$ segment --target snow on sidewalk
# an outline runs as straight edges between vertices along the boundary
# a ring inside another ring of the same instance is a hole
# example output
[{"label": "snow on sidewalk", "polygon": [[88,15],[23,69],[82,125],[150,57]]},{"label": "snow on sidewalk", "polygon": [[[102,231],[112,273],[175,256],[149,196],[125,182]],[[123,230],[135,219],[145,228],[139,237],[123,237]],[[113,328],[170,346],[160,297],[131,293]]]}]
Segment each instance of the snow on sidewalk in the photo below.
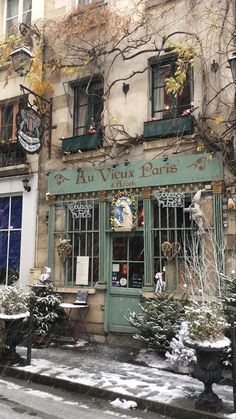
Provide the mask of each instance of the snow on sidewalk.
[{"label": "snow on sidewalk", "polygon": [[[34,356],[34,351],[33,349],[32,360],[32,365],[22,367],[18,366],[16,368],[45,376],[52,377],[101,389],[109,390],[122,396],[131,397],[133,396],[141,399],[179,406],[183,407],[183,400],[191,401],[191,406],[194,406],[194,402],[198,394],[203,391],[203,384],[197,380],[187,375],[181,375],[153,368],[125,363],[111,360],[96,359],[80,360],[79,355],[75,365],[75,359],[68,354],[68,359],[64,357],[64,363],[61,359],[50,360]],[[221,385],[214,385],[214,389],[218,395],[222,398],[224,405],[224,412],[233,412],[233,396],[232,387]],[[224,416],[230,418],[236,417],[229,414]],[[44,354],[41,351],[40,355]]]}]

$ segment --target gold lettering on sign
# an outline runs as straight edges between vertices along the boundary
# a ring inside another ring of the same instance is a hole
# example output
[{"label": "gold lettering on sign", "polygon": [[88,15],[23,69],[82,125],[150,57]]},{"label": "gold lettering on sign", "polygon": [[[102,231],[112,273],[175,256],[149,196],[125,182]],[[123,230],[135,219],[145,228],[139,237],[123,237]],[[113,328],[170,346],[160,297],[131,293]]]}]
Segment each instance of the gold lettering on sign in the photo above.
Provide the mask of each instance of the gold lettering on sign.
[{"label": "gold lettering on sign", "polygon": [[170,165],[168,164],[164,166],[160,167],[155,167],[151,162],[147,162],[147,163],[140,167],[141,173],[142,174],[138,177],[144,178],[145,177],[149,177],[159,175],[163,175],[171,173],[176,173],[177,171],[177,169],[176,165]]},{"label": "gold lettering on sign", "polygon": [[84,184],[94,182],[94,175],[85,175],[85,174],[83,170],[84,169],[78,169],[77,172],[77,178],[76,183],[79,184]]}]

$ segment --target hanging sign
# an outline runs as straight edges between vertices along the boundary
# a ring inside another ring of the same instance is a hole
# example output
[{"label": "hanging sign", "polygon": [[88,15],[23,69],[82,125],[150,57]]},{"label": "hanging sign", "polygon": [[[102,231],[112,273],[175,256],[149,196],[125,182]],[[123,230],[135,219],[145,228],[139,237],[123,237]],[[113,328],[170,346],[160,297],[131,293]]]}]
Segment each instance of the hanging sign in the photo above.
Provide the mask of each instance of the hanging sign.
[{"label": "hanging sign", "polygon": [[71,212],[73,218],[91,218],[92,214],[91,213],[93,206],[92,204],[85,204],[78,202],[74,201],[70,203],[69,202],[68,206]]},{"label": "hanging sign", "polygon": [[182,192],[166,192],[162,190],[160,192],[155,190],[154,195],[158,202],[159,207],[184,207],[184,200],[185,194]]},{"label": "hanging sign", "polygon": [[16,118],[17,134],[17,138],[21,145],[27,153],[32,154],[39,153],[40,150],[43,144],[42,138],[44,130],[42,121],[39,114],[32,108],[28,107],[21,109],[17,114]]}]

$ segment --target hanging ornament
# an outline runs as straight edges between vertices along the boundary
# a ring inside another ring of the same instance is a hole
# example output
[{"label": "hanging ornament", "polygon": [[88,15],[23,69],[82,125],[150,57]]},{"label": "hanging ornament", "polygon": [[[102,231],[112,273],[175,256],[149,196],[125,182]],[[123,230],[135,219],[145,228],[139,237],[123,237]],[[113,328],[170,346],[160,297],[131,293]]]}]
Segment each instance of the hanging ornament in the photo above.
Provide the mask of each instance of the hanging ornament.
[{"label": "hanging ornament", "polygon": [[87,131],[88,134],[92,134],[96,133],[96,128],[93,116],[90,121],[89,129]]}]

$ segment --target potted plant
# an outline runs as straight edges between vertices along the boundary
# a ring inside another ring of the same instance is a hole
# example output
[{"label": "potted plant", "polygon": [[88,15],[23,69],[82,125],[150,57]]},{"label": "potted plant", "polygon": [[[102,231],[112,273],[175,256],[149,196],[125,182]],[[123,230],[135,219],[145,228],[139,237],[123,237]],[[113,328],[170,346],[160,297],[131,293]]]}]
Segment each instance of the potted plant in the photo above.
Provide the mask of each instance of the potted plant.
[{"label": "potted plant", "polygon": [[196,362],[196,354],[194,349],[190,348],[185,345],[185,341],[187,334],[188,327],[186,322],[182,322],[180,329],[176,335],[172,340],[170,344],[170,349],[165,355],[168,360],[172,366],[172,367],[176,372],[184,374],[191,374],[193,371],[193,366]]},{"label": "potted plant", "polygon": [[16,284],[10,286],[6,286],[0,290],[0,320],[4,321],[5,329],[5,334],[4,338],[5,342],[5,348],[2,352],[2,357],[7,360],[18,361],[20,358],[16,351],[16,346],[22,341],[25,336],[29,336],[29,321],[28,321],[30,313],[29,312],[29,294],[24,292],[24,290]]},{"label": "potted plant", "polygon": [[195,407],[203,410],[216,412],[222,407],[222,400],[212,391],[212,383],[218,383],[222,378],[222,372],[220,360],[220,356],[225,349],[229,347],[230,341],[225,335],[225,330],[227,326],[227,323],[224,316],[222,306],[219,300],[216,299],[208,302],[201,302],[195,301],[190,305],[186,307],[185,313],[185,317],[187,324],[187,334],[185,338],[185,345],[196,350],[196,355],[197,361],[194,367],[194,376],[204,383],[204,390],[199,396],[196,402]]},{"label": "potted plant", "polygon": [[50,336],[57,334],[64,321],[64,312],[60,306],[62,299],[59,295],[55,293],[54,289],[53,284],[50,279],[50,272],[46,271],[50,269],[45,267],[45,268],[46,273],[43,274],[38,278],[38,282],[32,286],[31,300],[32,306],[32,319],[33,337],[34,343],[41,344],[48,343],[50,339]]}]

